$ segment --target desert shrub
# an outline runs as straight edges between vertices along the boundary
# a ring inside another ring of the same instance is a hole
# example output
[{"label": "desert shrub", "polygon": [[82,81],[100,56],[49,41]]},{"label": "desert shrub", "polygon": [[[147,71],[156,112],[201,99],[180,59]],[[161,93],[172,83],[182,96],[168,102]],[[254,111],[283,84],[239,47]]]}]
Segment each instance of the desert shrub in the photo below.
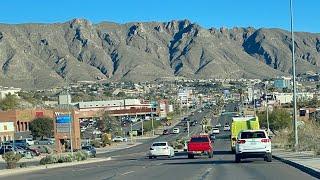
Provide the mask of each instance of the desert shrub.
[{"label": "desert shrub", "polygon": [[12,169],[16,168],[17,164],[17,163],[22,157],[21,155],[12,151],[10,152],[5,153],[3,156],[2,156],[5,161],[7,164],[7,169]]},{"label": "desert shrub", "polygon": [[52,164],[57,163],[59,158],[55,155],[48,155],[44,157],[40,160],[40,164],[43,165],[48,164]]},{"label": "desert shrub", "polygon": [[87,159],[88,158],[88,154],[86,152],[82,151],[79,151],[75,153],[73,159],[77,161],[82,161]]},{"label": "desert shrub", "polygon": [[101,146],[100,141],[94,140],[92,142],[91,140],[91,145],[95,147],[95,148],[99,148]]},{"label": "desert shrub", "polygon": [[112,142],[108,135],[109,134],[103,134],[102,139],[102,144],[105,148],[106,145],[111,145]]}]

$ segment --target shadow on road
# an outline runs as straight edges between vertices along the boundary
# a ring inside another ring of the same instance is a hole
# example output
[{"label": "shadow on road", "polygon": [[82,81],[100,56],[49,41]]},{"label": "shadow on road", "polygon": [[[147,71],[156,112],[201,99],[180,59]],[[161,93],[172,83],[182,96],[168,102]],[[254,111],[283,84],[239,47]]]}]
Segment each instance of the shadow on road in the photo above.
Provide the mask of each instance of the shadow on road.
[{"label": "shadow on road", "polygon": [[237,163],[233,160],[215,160],[211,161],[196,161],[180,162],[174,162],[170,163],[172,162],[165,163],[163,164],[170,165],[192,165],[209,164],[240,164],[247,163],[251,163],[254,161],[246,160],[242,160],[241,163]]},{"label": "shadow on road", "polygon": [[231,154],[235,154],[231,151],[213,151],[213,154],[216,155],[222,155]]}]

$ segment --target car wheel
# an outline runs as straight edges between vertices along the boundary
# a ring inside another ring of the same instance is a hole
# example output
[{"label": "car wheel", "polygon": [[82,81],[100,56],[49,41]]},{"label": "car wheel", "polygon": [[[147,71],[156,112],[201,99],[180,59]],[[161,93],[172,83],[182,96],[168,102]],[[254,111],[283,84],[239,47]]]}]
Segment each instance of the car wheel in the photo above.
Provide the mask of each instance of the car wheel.
[{"label": "car wheel", "polygon": [[235,161],[236,163],[240,163],[241,162],[241,158],[240,155],[236,154],[235,157]]},{"label": "car wheel", "polygon": [[188,159],[193,159],[194,158],[194,154],[188,154]]},{"label": "car wheel", "polygon": [[267,153],[265,159],[267,162],[272,162],[272,154],[271,153]]}]

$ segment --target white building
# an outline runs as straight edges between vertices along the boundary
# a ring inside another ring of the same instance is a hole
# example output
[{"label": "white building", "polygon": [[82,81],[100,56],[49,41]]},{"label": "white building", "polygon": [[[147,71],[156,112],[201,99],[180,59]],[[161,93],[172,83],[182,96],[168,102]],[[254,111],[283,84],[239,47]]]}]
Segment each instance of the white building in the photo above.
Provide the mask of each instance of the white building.
[{"label": "white building", "polygon": [[71,104],[71,95],[66,93],[67,92],[62,92],[59,96],[59,102],[58,100],[59,104],[60,105]]},{"label": "white building", "polygon": [[5,87],[0,86],[0,100],[5,98],[8,94],[14,94],[18,96],[18,95],[17,93],[21,91],[21,88]]},{"label": "white building", "polygon": [[14,134],[14,122],[0,122],[0,142],[4,142],[6,141],[13,140]]},{"label": "white building", "polygon": [[178,99],[180,103],[181,106],[184,107],[190,107],[193,103],[193,93],[191,89],[187,88],[185,89],[180,89],[178,92]]},{"label": "white building", "polygon": [[142,100],[136,99],[126,99],[122,100],[118,100],[100,101],[80,102],[74,103],[80,110],[93,109],[102,109],[100,108],[107,110],[120,110],[134,108],[151,108],[151,103],[144,103],[140,101]]},{"label": "white building", "polygon": [[[281,104],[291,103],[293,99],[293,94],[291,93],[282,93],[274,92],[273,95],[276,100]],[[306,92],[301,92],[297,93],[297,101],[306,101],[310,100],[314,97],[314,93]]]}]

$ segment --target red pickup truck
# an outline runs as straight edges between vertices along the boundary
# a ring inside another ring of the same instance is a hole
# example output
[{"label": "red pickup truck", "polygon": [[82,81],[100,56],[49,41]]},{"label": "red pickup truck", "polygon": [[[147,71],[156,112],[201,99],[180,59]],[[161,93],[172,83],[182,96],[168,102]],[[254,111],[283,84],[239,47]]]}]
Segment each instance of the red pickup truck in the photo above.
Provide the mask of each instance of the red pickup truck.
[{"label": "red pickup truck", "polygon": [[198,135],[196,136],[192,136],[189,142],[187,147],[188,157],[190,159],[194,158],[195,155],[201,155],[205,153],[207,154],[209,158],[212,158],[213,154],[213,148],[212,143],[208,135]]}]

